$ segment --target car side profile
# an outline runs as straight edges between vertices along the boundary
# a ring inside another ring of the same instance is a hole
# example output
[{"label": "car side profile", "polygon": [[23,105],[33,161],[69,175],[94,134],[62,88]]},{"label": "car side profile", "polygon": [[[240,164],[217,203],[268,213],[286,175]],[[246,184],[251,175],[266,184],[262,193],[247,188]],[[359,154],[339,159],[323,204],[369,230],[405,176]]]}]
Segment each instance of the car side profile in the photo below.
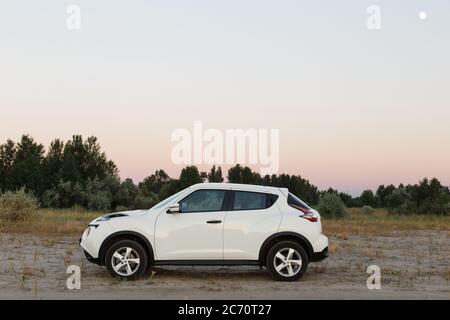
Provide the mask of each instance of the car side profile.
[{"label": "car side profile", "polygon": [[80,245],[89,261],[106,267],[113,276],[125,278],[138,278],[149,268],[156,265],[254,265],[266,267],[275,280],[290,281],[299,279],[305,272],[309,263],[325,259],[328,254],[328,238],[323,235],[319,213],[284,188],[224,183],[203,183],[194,185],[175,194],[147,210],[139,210],[113,213],[102,216],[92,221],[84,232],[80,241]]}]

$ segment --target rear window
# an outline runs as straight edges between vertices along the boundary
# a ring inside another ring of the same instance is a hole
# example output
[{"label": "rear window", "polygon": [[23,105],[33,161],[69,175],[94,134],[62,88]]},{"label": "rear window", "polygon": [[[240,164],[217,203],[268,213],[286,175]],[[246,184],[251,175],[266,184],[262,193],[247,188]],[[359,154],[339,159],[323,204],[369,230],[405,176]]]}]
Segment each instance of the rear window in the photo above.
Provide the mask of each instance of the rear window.
[{"label": "rear window", "polygon": [[305,203],[293,194],[291,193],[289,193],[287,201],[290,206],[295,206],[308,210],[312,209]]},{"label": "rear window", "polygon": [[235,191],[234,195],[235,194],[233,206],[233,210],[250,210],[265,209],[270,207],[274,204],[278,197],[277,195],[263,193],[253,192],[239,191]]}]

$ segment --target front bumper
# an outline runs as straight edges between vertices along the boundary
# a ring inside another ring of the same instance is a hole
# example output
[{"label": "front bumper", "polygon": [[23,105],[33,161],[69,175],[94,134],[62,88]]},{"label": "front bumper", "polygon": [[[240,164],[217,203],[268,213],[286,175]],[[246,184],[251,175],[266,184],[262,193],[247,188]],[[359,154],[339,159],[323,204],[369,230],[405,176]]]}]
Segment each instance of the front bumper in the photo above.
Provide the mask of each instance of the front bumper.
[{"label": "front bumper", "polygon": [[100,264],[100,259],[98,258],[94,258],[81,246],[81,242],[82,240],[80,237],[79,241],[79,245],[83,253],[88,261],[95,264]]},{"label": "front bumper", "polygon": [[[97,225],[89,225],[85,232],[83,234],[80,240],[80,246],[85,254],[88,261],[96,263],[95,262],[99,257],[99,252],[101,245],[107,236],[113,233],[114,231],[108,223],[104,222]],[[86,231],[91,228],[90,232]]]},{"label": "front bumper", "polygon": [[327,258],[329,254],[328,253],[328,245],[323,251],[319,252],[314,252],[311,258],[311,262],[316,262],[321,261]]}]

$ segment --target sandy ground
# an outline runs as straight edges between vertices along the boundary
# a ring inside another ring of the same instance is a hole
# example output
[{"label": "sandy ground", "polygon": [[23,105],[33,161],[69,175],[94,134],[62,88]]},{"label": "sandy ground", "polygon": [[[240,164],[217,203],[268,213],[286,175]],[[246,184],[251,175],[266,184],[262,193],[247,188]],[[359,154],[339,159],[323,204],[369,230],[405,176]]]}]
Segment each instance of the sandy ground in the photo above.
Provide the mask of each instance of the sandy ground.
[{"label": "sandy ground", "polygon": [[[157,268],[151,278],[138,281],[122,281],[111,278],[106,269],[87,262],[80,251],[76,237],[41,237],[32,235],[12,234],[0,234],[0,299],[284,299],[450,299],[450,233],[433,231],[410,231],[396,233],[390,236],[350,236],[344,239],[330,238],[331,256],[323,262],[310,264],[306,273],[300,281],[291,283],[273,282],[267,272],[256,267],[175,267]],[[72,264],[79,265],[81,269],[81,290],[68,290],[66,286],[67,267]],[[368,290],[366,284],[368,275],[365,270],[373,263],[381,268],[381,290]]]}]

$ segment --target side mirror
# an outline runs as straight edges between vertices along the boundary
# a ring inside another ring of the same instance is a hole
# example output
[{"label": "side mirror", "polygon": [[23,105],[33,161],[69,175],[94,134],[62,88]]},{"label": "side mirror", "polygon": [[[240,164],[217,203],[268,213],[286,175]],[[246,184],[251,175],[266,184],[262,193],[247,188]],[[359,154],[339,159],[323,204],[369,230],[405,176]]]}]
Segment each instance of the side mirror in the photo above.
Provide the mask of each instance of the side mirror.
[{"label": "side mirror", "polygon": [[180,207],[178,203],[174,203],[176,204],[173,204],[168,208],[167,213],[179,213],[180,211]]}]

